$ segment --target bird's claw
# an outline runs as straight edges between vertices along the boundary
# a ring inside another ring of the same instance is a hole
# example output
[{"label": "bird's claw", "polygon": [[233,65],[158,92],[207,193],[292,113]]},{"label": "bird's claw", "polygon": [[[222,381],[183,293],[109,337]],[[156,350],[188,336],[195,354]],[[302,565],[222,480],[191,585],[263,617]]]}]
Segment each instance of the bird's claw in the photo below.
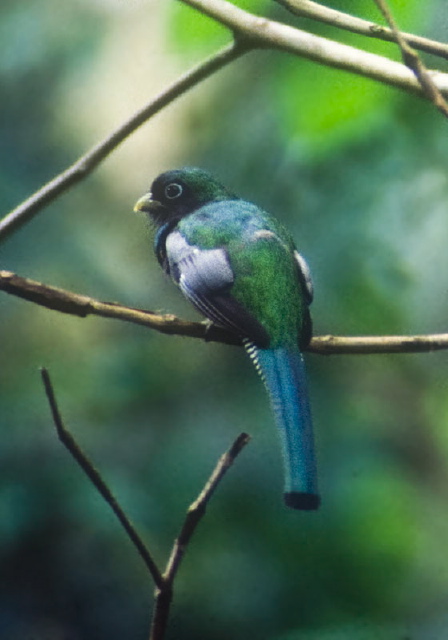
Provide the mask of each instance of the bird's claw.
[{"label": "bird's claw", "polygon": [[214,327],[214,323],[211,319],[206,319],[201,322],[201,323],[205,328],[204,340],[209,342],[209,334],[210,330]]}]

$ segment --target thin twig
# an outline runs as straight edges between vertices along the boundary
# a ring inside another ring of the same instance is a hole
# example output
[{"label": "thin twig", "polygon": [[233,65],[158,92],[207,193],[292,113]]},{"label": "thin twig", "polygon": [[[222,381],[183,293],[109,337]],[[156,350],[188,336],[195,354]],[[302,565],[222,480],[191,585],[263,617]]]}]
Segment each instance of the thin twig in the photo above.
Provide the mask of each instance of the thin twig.
[{"label": "thin twig", "polygon": [[[163,333],[195,338],[232,345],[242,345],[241,340],[235,335],[215,325],[201,322],[191,322],[180,319],[173,315],[162,315],[147,311],[130,308],[114,303],[101,302],[93,298],[39,283],[7,271],[0,271],[0,290],[53,310],[84,318],[89,315],[93,315],[115,319],[141,325]],[[341,354],[354,355],[398,353],[420,353],[448,349],[448,333],[436,334],[403,336],[362,336],[358,337],[325,335],[313,337],[306,351],[321,355],[332,355]]]},{"label": "thin twig", "polygon": [[135,130],[177,98],[202,81],[240,56],[247,51],[247,45],[241,41],[231,43],[184,74],[152,100],[134,114],[114,131],[80,158],[72,165],[41,188],[4,217],[0,222],[0,242],[29,220],[59,195],[89,175],[99,163],[107,157],[122,142]]},{"label": "thin twig", "polygon": [[[276,2],[283,6],[292,13],[301,17],[309,18],[342,29],[368,37],[374,38],[389,42],[395,42],[396,40],[393,30],[375,23],[320,4],[311,0],[276,0]],[[448,45],[443,43],[409,33],[402,33],[403,36],[410,45],[419,50],[437,56],[448,59]]]},{"label": "thin twig", "polygon": [[41,368],[41,374],[46,393],[59,439],[69,452],[97,490],[113,511],[146,565],[158,588],[163,588],[164,580],[160,572],[147,547],[122,509],[98,471],[82,450],[64,424],[61,417],[50,378],[49,374],[46,368]]},{"label": "thin twig", "polygon": [[196,500],[190,505],[180,532],[174,543],[163,577],[164,581],[162,589],[156,589],[155,607],[149,640],[160,640],[164,637],[173,593],[173,583],[186,550],[197,526],[205,514],[207,505],[222,479],[245,445],[249,442],[250,438],[249,434],[241,433],[228,451],[222,455],[206,484]]},{"label": "thin twig", "polygon": [[412,70],[419,82],[425,95],[436,107],[444,116],[448,118],[448,105],[439,89],[436,85],[427,69],[416,52],[410,45],[405,38],[404,34],[400,31],[394,18],[385,0],[374,0],[385,19],[388,23],[396,41],[401,51],[404,63]]},{"label": "thin twig", "polygon": [[190,505],[183,525],[174,545],[163,577],[169,582],[173,581],[178,570],[186,548],[200,520],[204,515],[207,505],[222,479],[241,451],[248,443],[250,439],[249,435],[245,433],[241,433],[227,452],[222,455],[210,477],[203,489],[195,501]]}]

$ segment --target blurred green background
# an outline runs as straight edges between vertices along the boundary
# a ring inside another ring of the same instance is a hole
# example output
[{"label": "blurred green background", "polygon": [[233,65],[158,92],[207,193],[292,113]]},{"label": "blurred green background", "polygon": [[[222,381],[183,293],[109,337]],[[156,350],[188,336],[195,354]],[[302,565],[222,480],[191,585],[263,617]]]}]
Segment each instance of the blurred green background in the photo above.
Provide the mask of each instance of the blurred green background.
[{"label": "blurred green background", "polygon": [[[318,452],[322,507],[316,514],[292,512],[283,506],[281,465],[277,437],[263,387],[241,349],[168,336],[112,320],[64,316],[0,293],[0,638],[10,640],[112,640],[147,637],[153,587],[141,561],[109,511],[56,438],[37,369],[44,364],[50,371],[65,421],[99,467],[162,565],[186,512],[219,457],[241,430],[252,434],[252,440],[220,487],[189,549],[178,579],[168,638],[307,640],[358,639],[437,640],[447,635],[448,354],[307,357]],[[448,307],[447,122],[427,103],[373,83],[283,54],[264,51],[250,54],[191,91],[135,133],[83,183],[64,195],[0,247],[2,269],[101,299],[198,318],[161,272],[152,254],[152,233],[143,217],[132,213],[133,204],[160,171],[185,164],[206,167],[236,192],[277,214],[290,228],[313,271],[316,293],[312,309],[315,332],[345,335],[445,332]],[[0,6],[1,141],[0,182],[5,213],[74,160],[191,65],[229,40],[226,32],[182,5],[164,0],[3,0]],[[390,3],[402,28],[447,40],[448,8],[444,1],[395,0]],[[239,5],[327,36],[400,59],[394,47],[294,18],[273,2],[240,0]],[[380,20],[371,0],[335,0],[331,5],[370,19]],[[428,65],[446,70],[448,65],[426,58]]]}]

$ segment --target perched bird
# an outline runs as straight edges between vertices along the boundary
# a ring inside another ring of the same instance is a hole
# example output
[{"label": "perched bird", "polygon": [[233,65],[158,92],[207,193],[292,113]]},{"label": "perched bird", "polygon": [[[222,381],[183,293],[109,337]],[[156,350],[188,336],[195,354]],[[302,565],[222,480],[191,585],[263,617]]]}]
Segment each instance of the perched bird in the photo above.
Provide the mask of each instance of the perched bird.
[{"label": "perched bird", "polygon": [[302,350],[311,339],[311,322],[308,307],[312,300],[313,292],[309,268],[303,258],[297,251],[290,235],[280,222],[254,204],[240,199],[206,172],[196,167],[163,172],[154,181],[148,193],[138,200],[134,210],[149,213],[156,227],[155,252],[161,266],[198,310],[211,321],[240,336],[267,388],[280,434],[285,472],[284,502],[291,508],[306,510],[317,509],[320,503],[317,484],[313,434]]}]

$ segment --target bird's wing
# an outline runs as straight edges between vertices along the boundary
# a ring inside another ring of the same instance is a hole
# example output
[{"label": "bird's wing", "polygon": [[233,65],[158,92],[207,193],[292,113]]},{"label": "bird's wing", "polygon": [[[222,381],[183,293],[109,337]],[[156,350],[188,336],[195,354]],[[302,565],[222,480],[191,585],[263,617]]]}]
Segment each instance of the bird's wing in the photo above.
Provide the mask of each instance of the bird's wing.
[{"label": "bird's wing", "polygon": [[179,231],[172,231],[166,239],[166,253],[169,264],[169,272],[184,294],[196,307],[202,314],[217,324],[243,337],[249,337],[252,341],[260,346],[268,344],[269,340],[266,330],[231,294],[231,288],[234,282],[234,275],[225,248],[205,249],[190,245]]}]

